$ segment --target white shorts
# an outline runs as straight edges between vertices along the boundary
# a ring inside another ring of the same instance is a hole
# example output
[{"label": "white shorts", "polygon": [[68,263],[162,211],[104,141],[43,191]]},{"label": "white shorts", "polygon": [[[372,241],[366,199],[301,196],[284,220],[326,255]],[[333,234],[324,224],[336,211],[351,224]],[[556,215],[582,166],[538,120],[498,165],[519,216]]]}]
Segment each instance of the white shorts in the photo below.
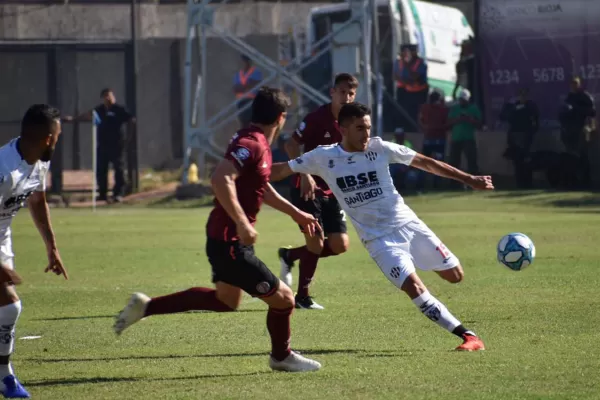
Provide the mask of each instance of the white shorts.
[{"label": "white shorts", "polygon": [[405,279],[411,274],[415,272],[415,267],[427,271],[441,271],[451,269],[461,264],[458,259],[441,241],[423,221],[416,219],[390,233],[385,236],[363,243],[370,255],[388,279],[400,289]]},{"label": "white shorts", "polygon": [[11,238],[12,237],[8,236],[0,242],[0,262],[7,267],[14,269],[14,255],[12,251],[12,243]]}]

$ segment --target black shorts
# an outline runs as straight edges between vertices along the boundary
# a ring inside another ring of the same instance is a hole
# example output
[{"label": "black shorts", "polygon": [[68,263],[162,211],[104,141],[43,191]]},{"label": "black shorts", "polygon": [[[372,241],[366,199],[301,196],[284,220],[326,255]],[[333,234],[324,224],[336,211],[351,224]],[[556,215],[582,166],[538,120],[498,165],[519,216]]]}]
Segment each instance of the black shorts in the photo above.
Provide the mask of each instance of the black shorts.
[{"label": "black shorts", "polygon": [[[305,200],[301,197],[299,188],[291,188],[291,195],[292,203],[301,210],[314,216],[319,222],[324,231],[325,236],[331,234],[347,232],[346,217],[337,200],[334,196],[327,197],[323,196],[315,196],[315,200]],[[302,231],[304,229],[300,227]]]},{"label": "black shorts", "polygon": [[212,283],[223,282],[240,288],[253,297],[268,297],[275,293],[279,288],[279,280],[259,258],[255,255],[253,246],[244,246],[237,242],[228,242],[207,238],[206,247],[206,253],[212,268]]}]

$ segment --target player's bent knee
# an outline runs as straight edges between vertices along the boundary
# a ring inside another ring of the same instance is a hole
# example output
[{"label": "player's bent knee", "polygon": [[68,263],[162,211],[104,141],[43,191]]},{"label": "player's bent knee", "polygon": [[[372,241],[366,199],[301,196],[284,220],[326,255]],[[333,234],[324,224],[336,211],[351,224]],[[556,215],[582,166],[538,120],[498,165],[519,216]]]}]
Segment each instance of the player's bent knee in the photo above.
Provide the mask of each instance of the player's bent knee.
[{"label": "player's bent knee", "polygon": [[324,239],[321,237],[316,236],[314,237],[307,237],[306,240],[306,245],[308,250],[313,253],[319,255],[323,251],[324,245]]},{"label": "player's bent knee", "polygon": [[328,243],[330,248],[332,252],[338,255],[344,253],[348,250],[349,246],[349,240],[348,235],[344,234],[337,234],[335,235],[330,235],[328,238]]},{"label": "player's bent knee", "polygon": [[455,267],[454,268],[438,272],[439,275],[445,280],[449,282],[454,284],[459,283],[464,280],[464,272],[461,266],[459,265]]},{"label": "player's bent knee", "polygon": [[295,307],[295,301],[293,291],[286,285],[282,282],[280,282],[278,290],[270,296],[262,298],[263,301],[269,305],[269,307],[277,309],[287,309]]},{"label": "player's bent knee", "polygon": [[295,300],[293,292],[291,288],[286,285],[282,283],[281,282],[278,292],[281,298],[281,305],[283,305],[279,308],[287,308],[294,307],[295,305]]}]

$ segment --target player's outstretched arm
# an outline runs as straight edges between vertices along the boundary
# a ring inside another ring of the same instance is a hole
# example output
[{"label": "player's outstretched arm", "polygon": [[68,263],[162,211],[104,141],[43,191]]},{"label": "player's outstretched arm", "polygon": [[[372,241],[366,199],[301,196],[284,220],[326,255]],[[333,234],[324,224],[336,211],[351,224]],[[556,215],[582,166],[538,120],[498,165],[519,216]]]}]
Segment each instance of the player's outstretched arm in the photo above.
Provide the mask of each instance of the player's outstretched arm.
[{"label": "player's outstretched arm", "polygon": [[270,181],[274,182],[282,180],[294,174],[294,172],[289,165],[288,162],[283,162],[281,163],[276,163],[272,165],[271,170]]},{"label": "player's outstretched arm", "polygon": [[33,220],[46,246],[49,263],[44,272],[50,271],[58,275],[63,275],[65,279],[68,279],[68,273],[64,266],[57,247],[55,236],[52,226],[50,216],[50,211],[46,199],[45,191],[36,191],[28,198],[28,207]]},{"label": "player's outstretched arm", "polygon": [[493,190],[494,188],[491,176],[474,176],[466,173],[448,164],[417,153],[412,160],[410,166],[426,171],[439,176],[455,180],[463,183],[475,189],[484,190]]},{"label": "player's outstretched arm", "polygon": [[312,236],[321,229],[316,218],[310,214],[304,213],[280,195],[271,184],[267,184],[266,190],[264,194],[264,202],[279,211],[290,216],[295,222],[304,227],[305,231],[311,236]]},{"label": "player's outstretched arm", "polygon": [[289,176],[296,173],[311,175],[317,175],[322,176],[322,172],[320,167],[322,163],[322,151],[317,148],[296,158],[285,163],[276,163],[272,165],[270,179],[272,181],[278,181],[284,179]]},{"label": "player's outstretched arm", "polygon": [[216,198],[232,220],[234,221],[241,243],[245,245],[251,245],[255,243],[258,235],[254,228],[250,223],[245,213],[238,200],[235,182],[239,175],[238,170],[231,160],[223,159],[217,166],[211,178],[211,185]]}]

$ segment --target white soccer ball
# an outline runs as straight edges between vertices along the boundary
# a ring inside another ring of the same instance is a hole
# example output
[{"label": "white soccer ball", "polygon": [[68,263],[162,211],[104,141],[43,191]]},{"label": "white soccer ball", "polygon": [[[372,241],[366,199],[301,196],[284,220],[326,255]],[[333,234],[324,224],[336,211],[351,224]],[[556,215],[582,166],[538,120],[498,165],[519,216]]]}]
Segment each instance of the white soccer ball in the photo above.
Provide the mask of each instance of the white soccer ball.
[{"label": "white soccer ball", "polygon": [[514,271],[520,271],[532,264],[536,254],[535,246],[529,237],[521,233],[511,233],[501,238],[497,247],[497,257],[499,262]]}]

